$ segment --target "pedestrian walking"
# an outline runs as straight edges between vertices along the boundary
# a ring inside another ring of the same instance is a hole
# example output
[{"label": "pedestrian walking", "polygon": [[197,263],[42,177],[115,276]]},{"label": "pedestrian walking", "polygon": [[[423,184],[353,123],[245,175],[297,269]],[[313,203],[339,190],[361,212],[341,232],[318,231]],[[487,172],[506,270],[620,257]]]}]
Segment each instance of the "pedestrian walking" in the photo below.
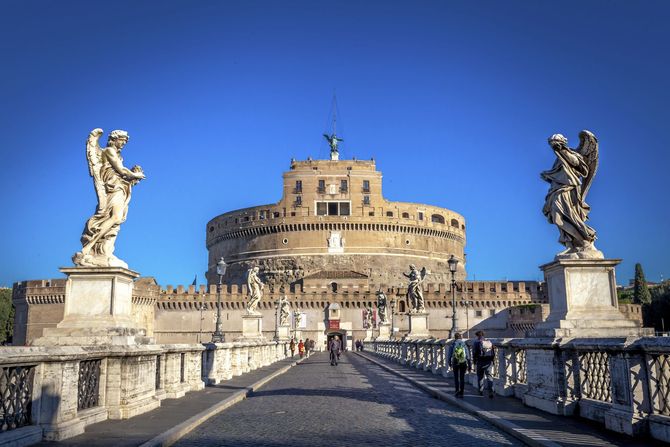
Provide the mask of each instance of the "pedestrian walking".
[{"label": "pedestrian walking", "polygon": [[463,397],[464,393],[465,379],[466,370],[471,372],[471,359],[468,347],[464,340],[462,340],[462,333],[454,333],[454,342],[450,345],[447,358],[454,375],[455,391],[455,397]]},{"label": "pedestrian walking", "polygon": [[304,345],[305,354],[308,358],[310,354],[310,340],[307,338],[306,337],[304,344]]},{"label": "pedestrian walking", "polygon": [[304,358],[303,357],[305,354],[305,347],[304,343],[302,339],[301,338],[298,344],[298,350],[300,358]]},{"label": "pedestrian walking", "polygon": [[330,355],[331,366],[337,366],[339,359],[339,353],[341,348],[341,344],[338,336],[334,336],[329,343],[328,348]]},{"label": "pedestrian walking", "polygon": [[294,338],[292,337],[290,341],[289,348],[291,352],[291,356],[292,358],[295,354],[295,350],[296,346]]},{"label": "pedestrian walking", "polygon": [[495,360],[495,348],[490,340],[486,339],[483,331],[476,331],[477,338],[473,345],[473,356],[477,375],[479,394],[483,396],[485,388],[488,392],[489,398],[493,398],[493,379],[492,375],[493,363]]}]

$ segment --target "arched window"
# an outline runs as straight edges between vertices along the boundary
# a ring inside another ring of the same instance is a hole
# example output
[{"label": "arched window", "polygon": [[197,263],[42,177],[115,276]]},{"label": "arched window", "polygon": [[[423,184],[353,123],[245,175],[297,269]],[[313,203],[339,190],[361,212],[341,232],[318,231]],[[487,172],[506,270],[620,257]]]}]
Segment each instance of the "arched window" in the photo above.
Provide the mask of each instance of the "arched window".
[{"label": "arched window", "polygon": [[409,219],[410,218],[409,213],[405,212],[403,213],[402,214],[402,218],[407,219]]},{"label": "arched window", "polygon": [[399,303],[399,307],[398,309],[400,313],[404,313],[406,311],[405,308],[405,302],[404,300],[400,300]]},{"label": "arched window", "polygon": [[331,288],[333,293],[337,293],[338,288],[338,284],[336,282],[332,282],[331,284]]},{"label": "arched window", "polygon": [[443,224],[445,223],[445,220],[443,216],[438,214],[433,214],[431,217],[431,221],[434,223],[438,223]]},{"label": "arched window", "polygon": [[451,226],[457,228],[459,228],[459,223],[456,219],[452,219],[451,222]]}]

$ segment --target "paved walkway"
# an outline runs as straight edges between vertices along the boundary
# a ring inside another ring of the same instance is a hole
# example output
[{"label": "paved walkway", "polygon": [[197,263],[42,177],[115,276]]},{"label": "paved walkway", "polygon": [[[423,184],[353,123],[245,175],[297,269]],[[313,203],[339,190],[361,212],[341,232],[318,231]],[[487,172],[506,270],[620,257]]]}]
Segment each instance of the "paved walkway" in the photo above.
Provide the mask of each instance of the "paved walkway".
[{"label": "paved walkway", "polygon": [[73,446],[80,447],[127,447],[140,445],[162,434],[195,416],[230,398],[234,398],[236,393],[244,394],[246,389],[291,365],[296,359],[286,359],[273,364],[233,378],[218,385],[207,387],[203,390],[187,393],[184,397],[177,399],[166,399],[161,402],[161,407],[151,411],[126,420],[108,420],[88,426],[84,434],[58,442],[44,442],[35,445],[55,447]]},{"label": "paved walkway", "polygon": [[344,354],[338,367],[331,366],[325,353],[317,354],[272,381],[243,401],[212,418],[176,443],[178,447],[224,446],[289,446],[295,447],[340,446],[519,446],[521,442],[487,423],[449,404],[433,398],[400,378],[350,352]]},{"label": "paved walkway", "polygon": [[582,446],[597,446],[610,447],[614,446],[637,447],[646,447],[666,445],[656,440],[633,438],[606,430],[602,425],[579,418],[553,415],[524,405],[520,400],[513,397],[505,397],[497,396],[493,399],[479,395],[474,387],[466,385],[465,396],[462,400],[454,398],[453,375],[448,378],[412,368],[406,367],[368,352],[361,354],[355,354],[370,360],[370,365],[378,364],[400,376],[431,389],[441,392],[448,401],[460,403],[467,411],[483,412],[498,424],[514,427],[521,433],[537,440],[537,444],[567,446],[571,447]]}]

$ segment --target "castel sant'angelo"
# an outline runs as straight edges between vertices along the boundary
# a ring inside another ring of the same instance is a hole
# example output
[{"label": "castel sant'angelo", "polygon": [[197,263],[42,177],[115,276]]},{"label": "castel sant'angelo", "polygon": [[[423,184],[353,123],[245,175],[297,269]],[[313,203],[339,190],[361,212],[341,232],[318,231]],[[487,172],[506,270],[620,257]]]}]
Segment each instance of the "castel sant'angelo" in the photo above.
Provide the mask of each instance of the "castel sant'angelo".
[{"label": "castel sant'angelo", "polygon": [[[387,314],[397,337],[408,333],[410,304],[406,298],[410,263],[426,272],[422,285],[430,335],[445,338],[452,327],[452,277],[447,261],[452,256],[459,260],[454,277],[458,330],[483,328],[493,335],[518,335],[542,319],[546,297],[542,283],[534,281],[466,281],[466,218],[451,210],[425,204],[387,201],[382,194],[382,175],[373,160],[340,159],[335,139],[328,160],[291,160],[289,170],[284,173],[281,199],[276,203],[226,212],[210,220],[205,227],[208,255],[207,286],[160,286],[150,277],[138,278],[133,293],[133,317],[160,343],[209,341],[214,330],[217,298],[221,300],[222,328],[227,340],[232,340],[242,332],[242,318],[248,298],[247,275],[251,268],[258,267],[260,280],[264,283],[262,298],[257,309],[263,316],[262,332],[268,338],[275,336],[279,300],[286,296],[291,308],[291,325],[295,335],[324,343],[329,335],[338,334],[348,341],[373,337],[378,327],[376,291],[384,291],[389,300]],[[16,282],[13,298],[17,313],[15,343],[28,343],[41,335],[43,328],[56,326],[63,314],[65,279]],[[220,297],[217,296],[217,263],[222,257],[227,267],[221,278]],[[366,309],[372,309],[373,320],[365,321]]]}]

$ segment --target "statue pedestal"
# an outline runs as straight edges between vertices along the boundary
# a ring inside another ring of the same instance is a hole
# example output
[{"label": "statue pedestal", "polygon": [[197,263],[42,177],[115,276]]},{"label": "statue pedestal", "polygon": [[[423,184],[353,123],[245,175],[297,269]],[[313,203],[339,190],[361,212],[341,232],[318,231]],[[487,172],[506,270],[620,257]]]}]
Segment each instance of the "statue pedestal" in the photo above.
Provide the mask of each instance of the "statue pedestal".
[{"label": "statue pedestal", "polygon": [[291,336],[290,325],[281,326],[281,325],[277,327],[277,331],[275,336],[275,340],[281,341],[285,341],[290,340]]},{"label": "statue pedestal", "polygon": [[550,312],[546,321],[537,325],[531,336],[559,338],[566,337],[612,337],[650,335],[652,329],[639,327],[637,322],[627,319],[618,309],[618,302],[616,290],[615,267],[621,261],[614,259],[559,259],[540,267],[544,272],[550,304]]},{"label": "statue pedestal", "polygon": [[421,313],[409,313],[409,332],[406,336],[406,338],[424,338],[429,337],[428,322],[428,313],[425,312]]},{"label": "statue pedestal", "polygon": [[258,314],[247,314],[242,316],[242,335],[238,340],[242,341],[247,340],[259,340],[263,339],[262,328],[262,315]]},{"label": "statue pedestal", "polygon": [[379,340],[389,340],[390,338],[390,323],[379,323],[378,326],[379,333],[376,339]]},{"label": "statue pedestal", "polygon": [[371,328],[367,328],[366,330],[366,334],[364,340],[365,341],[372,341],[373,339],[373,329]]},{"label": "statue pedestal", "polygon": [[132,318],[132,295],[134,278],[140,277],[138,273],[122,267],[71,267],[59,269],[67,275],[65,293],[64,317],[56,328],[45,328],[42,337],[34,341],[34,345],[42,346],[55,345],[127,345],[152,342],[146,335],[145,329],[137,327]]}]

